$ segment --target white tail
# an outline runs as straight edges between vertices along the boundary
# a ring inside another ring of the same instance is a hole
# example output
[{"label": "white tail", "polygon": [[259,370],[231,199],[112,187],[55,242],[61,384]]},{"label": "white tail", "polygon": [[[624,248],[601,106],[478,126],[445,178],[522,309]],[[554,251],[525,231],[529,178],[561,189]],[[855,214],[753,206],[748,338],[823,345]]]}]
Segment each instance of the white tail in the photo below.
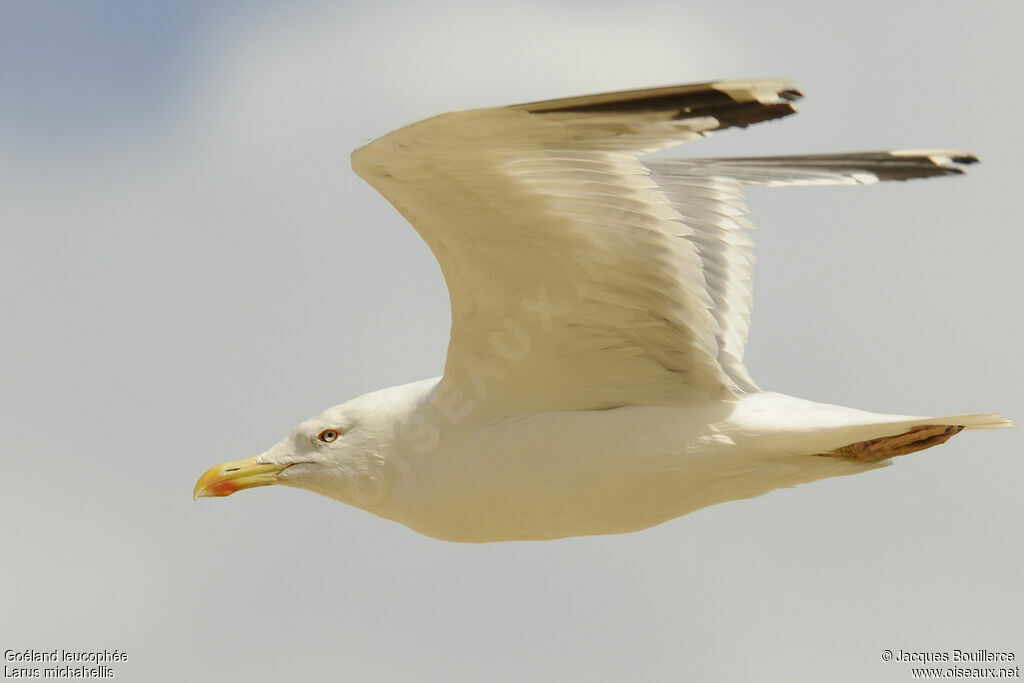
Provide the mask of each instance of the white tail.
[{"label": "white tail", "polygon": [[1008,428],[1016,426],[1013,422],[1000,415],[991,413],[972,414],[923,419],[916,424],[923,425],[940,425],[961,426],[967,429],[987,429]]}]

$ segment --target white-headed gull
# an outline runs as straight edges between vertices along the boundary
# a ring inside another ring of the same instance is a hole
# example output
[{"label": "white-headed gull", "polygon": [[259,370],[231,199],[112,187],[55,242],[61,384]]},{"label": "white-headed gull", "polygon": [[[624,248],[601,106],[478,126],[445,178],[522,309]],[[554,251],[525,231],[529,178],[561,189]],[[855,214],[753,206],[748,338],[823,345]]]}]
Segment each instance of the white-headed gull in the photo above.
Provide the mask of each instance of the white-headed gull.
[{"label": "white-headed gull", "polygon": [[643,155],[718,131],[788,116],[801,94],[781,80],[715,82],[603,94],[444,114],[398,129],[354,151],[352,166],[417,229],[439,262],[451,294],[451,338],[443,377],[377,391],[340,404],[297,426],[285,439],[262,454],[212,468],[196,483],[195,496],[223,496],[244,488],[273,484],[303,488],[356,506],[436,538],[470,542],[553,538],[637,531],[715,503],[755,496],[781,487],[865,471],[886,464],[889,458],[940,444],[961,430],[1008,426],[995,414],[922,417],[877,414],[761,391],[742,364],[751,307],[751,247],[742,186],[858,184],[956,174],[976,158],[960,150],[926,150],[728,159],[644,160]]}]

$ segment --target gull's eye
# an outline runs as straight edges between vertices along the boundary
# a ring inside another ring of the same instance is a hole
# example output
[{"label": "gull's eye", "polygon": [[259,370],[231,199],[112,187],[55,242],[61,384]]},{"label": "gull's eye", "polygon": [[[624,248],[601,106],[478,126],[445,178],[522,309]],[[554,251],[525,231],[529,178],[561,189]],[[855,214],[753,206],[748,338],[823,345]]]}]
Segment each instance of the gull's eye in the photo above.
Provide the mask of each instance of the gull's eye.
[{"label": "gull's eye", "polygon": [[322,442],[329,443],[334,441],[339,438],[340,434],[340,430],[329,428],[324,430],[319,434],[317,438]]}]

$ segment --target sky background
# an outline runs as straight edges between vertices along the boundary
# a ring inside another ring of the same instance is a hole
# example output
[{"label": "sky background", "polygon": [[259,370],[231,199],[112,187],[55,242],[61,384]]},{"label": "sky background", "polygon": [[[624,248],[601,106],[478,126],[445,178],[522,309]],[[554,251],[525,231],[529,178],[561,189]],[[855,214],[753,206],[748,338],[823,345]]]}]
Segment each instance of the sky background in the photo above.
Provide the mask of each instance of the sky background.
[{"label": "sky background", "polygon": [[208,466],[264,451],[301,420],[360,393],[441,373],[449,323],[447,294],[439,269],[412,229],[348,167],[351,149],[402,124],[449,110],[715,78],[790,77],[808,95],[797,117],[692,143],[679,153],[699,156],[821,152],[948,146],[972,148],[984,161],[965,177],[857,188],[761,189],[751,194],[759,256],[747,365],[761,387],[881,412],[931,414],[996,411],[1023,422],[1021,133],[1021,2],[656,2],[370,2],[64,1],[0,1],[0,425],[2,429],[0,649],[121,649],[129,661],[114,665],[119,681],[907,681],[910,665],[880,661],[881,650],[995,650],[1024,655],[1022,431],[972,432],[884,469],[709,508],[637,534],[546,542],[462,545],[438,541],[306,491],[276,487],[193,503],[191,486]]}]

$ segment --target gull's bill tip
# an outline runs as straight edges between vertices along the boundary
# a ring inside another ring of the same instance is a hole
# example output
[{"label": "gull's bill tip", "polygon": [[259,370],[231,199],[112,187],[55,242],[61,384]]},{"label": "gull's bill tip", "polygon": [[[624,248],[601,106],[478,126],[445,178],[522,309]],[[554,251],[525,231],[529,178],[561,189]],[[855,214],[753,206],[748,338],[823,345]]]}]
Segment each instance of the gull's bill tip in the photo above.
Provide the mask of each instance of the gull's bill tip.
[{"label": "gull's bill tip", "polygon": [[193,490],[193,500],[202,497],[223,497],[243,489],[276,484],[278,475],[287,465],[258,462],[259,455],[224,463],[207,470],[198,480]]}]

